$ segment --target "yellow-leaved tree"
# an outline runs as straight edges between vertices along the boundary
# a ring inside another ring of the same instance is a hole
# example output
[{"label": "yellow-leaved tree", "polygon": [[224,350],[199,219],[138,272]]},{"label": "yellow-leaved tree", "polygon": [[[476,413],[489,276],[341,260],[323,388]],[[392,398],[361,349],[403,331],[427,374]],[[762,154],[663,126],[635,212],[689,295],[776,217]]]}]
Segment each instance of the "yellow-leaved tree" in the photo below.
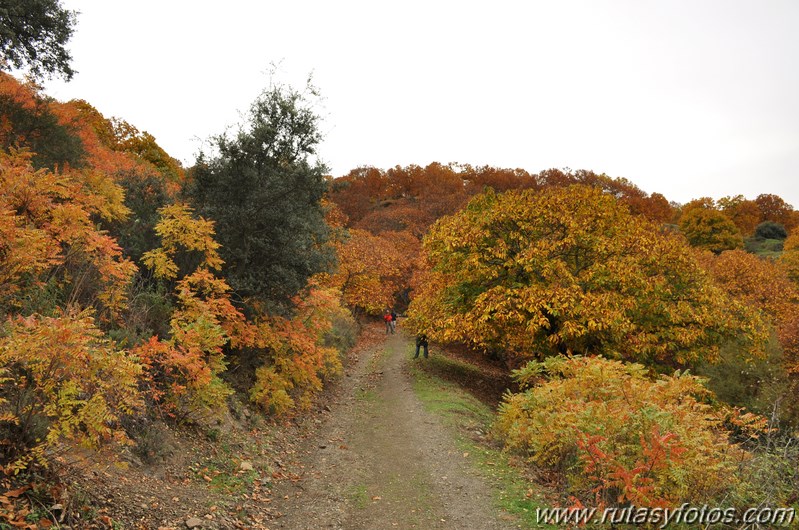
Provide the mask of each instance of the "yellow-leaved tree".
[{"label": "yellow-leaved tree", "polygon": [[173,204],[159,209],[161,219],[156,226],[156,232],[161,238],[162,246],[144,254],[143,260],[157,278],[175,281],[175,297],[177,307],[170,320],[170,337],[166,339],[155,336],[134,350],[141,358],[146,368],[152,396],[168,414],[184,418],[205,414],[221,406],[233,390],[219,377],[226,367],[223,346],[242,347],[253,343],[255,330],[230,300],[230,288],[224,280],[215,276],[212,271],[221,268],[222,262],[217,252],[219,246],[214,239],[213,222],[195,217],[189,205]]},{"label": "yellow-leaved tree", "polygon": [[735,337],[753,354],[758,354],[767,338],[767,327],[758,312],[736,301],[713,284],[681,237],[664,231],[640,216],[634,216],[612,196],[594,188],[580,185],[534,191],[487,192],[474,198],[462,211],[438,221],[423,242],[430,268],[420,279],[410,309],[411,323],[437,341],[467,343],[476,348],[505,354],[511,363],[558,354],[595,354],[669,368],[687,367],[700,358],[715,359],[721,344]]},{"label": "yellow-leaved tree", "polygon": [[385,308],[394,306],[394,296],[403,284],[402,280],[408,276],[410,260],[408,255],[398,250],[400,245],[407,247],[419,241],[405,232],[389,233],[374,235],[364,230],[350,229],[343,240],[335,242],[338,265],[335,271],[326,277],[326,283],[342,292],[345,302],[351,307],[372,315],[380,314]]},{"label": "yellow-leaved tree", "polygon": [[712,251],[717,254],[727,250],[743,247],[743,240],[738,228],[732,220],[724,213],[712,208],[697,207],[683,213],[679,222],[679,228],[692,246]]}]

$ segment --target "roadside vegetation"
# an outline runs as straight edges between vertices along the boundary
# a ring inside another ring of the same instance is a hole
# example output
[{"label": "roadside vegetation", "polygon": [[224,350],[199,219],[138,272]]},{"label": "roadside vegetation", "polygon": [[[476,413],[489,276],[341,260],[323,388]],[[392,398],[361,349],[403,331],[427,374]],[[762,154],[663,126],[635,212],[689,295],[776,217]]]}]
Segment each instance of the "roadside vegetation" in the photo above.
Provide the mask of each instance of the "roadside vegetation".
[{"label": "roadside vegetation", "polygon": [[[89,512],[114,522],[89,499],[79,502],[82,480],[74,462],[102,459],[140,467],[172,458],[160,432],[200,433],[211,442],[229,418],[283,420],[307,415],[328,383],[342,374],[342,355],[357,341],[359,326],[390,308],[408,315],[408,329],[464,354],[460,361],[436,356],[412,368],[420,398],[459,432],[463,451],[505,490],[504,507],[525,517],[542,501],[561,506],[617,507],[631,503],[655,506],[723,502],[739,507],[799,507],[799,405],[799,212],[777,195],[701,197],[682,205],[638,188],[633,182],[588,170],[527,170],[457,164],[356,169],[334,179],[315,153],[322,139],[316,107],[320,92],[310,84],[300,89],[275,83],[261,91],[237,127],[210,138],[207,150],[187,169],[165,152],[153,136],[119,117],[105,117],[86,100],[54,101],[35,82],[47,75],[73,75],[65,48],[76,18],[56,1],[16,2],[44,32],[3,25],[0,94],[0,484],[0,525],[29,527],[84,523]],[[229,463],[193,470],[207,486],[235,493],[254,487],[258,477]],[[25,67],[33,77],[21,81],[6,71]],[[476,390],[487,406],[445,380]]]}]

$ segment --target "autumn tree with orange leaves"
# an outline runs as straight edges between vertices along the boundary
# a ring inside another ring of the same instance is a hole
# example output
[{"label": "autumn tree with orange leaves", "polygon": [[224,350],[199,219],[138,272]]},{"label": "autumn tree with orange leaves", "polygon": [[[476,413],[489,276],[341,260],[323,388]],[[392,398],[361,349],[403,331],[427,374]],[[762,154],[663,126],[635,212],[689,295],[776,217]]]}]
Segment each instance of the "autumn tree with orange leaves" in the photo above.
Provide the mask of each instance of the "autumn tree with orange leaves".
[{"label": "autumn tree with orange leaves", "polygon": [[799,374],[799,288],[790,279],[784,268],[770,259],[763,259],[741,250],[722,252],[718,255],[704,254],[700,256],[700,261],[705,269],[709,271],[717,285],[736,300],[761,313],[774,331],[769,349],[772,353],[767,359],[753,359],[743,356],[732,343],[723,353],[721,366],[707,367],[702,371],[711,377],[711,387],[715,389],[730,402],[759,409],[761,413],[781,412],[780,419],[792,423],[799,421],[799,412],[791,396],[798,387],[796,377],[788,374]]},{"label": "autumn tree with orange leaves", "polygon": [[799,285],[799,233],[792,233],[785,241],[783,247],[783,253],[780,258],[779,262],[786,272],[789,278],[797,285]]},{"label": "autumn tree with orange leaves", "polygon": [[[128,286],[136,270],[135,265],[123,256],[120,247],[106,232],[97,229],[94,219],[113,220],[125,218],[128,214],[120,187],[102,173],[90,170],[73,170],[59,175],[43,169],[37,171],[32,167],[29,153],[0,154],[0,229],[4,237],[0,273],[5,281],[0,290],[0,303],[8,310],[21,309],[24,303],[30,304],[31,289],[56,288],[61,304],[96,308],[103,319],[117,318],[125,303]],[[48,312],[53,307],[41,306],[33,309]]]},{"label": "autumn tree with orange leaves", "polygon": [[4,440],[2,466],[5,473],[13,475],[31,465],[48,463],[73,442],[96,446],[106,440],[125,436],[118,422],[142,404],[137,382],[142,369],[137,359],[111,342],[99,325],[110,326],[119,318],[128,301],[129,286],[137,267],[123,256],[115,240],[96,227],[96,220],[122,219],[128,214],[120,188],[104,174],[91,170],[73,170],[56,174],[46,169],[33,169],[29,152],[0,153],[0,303],[7,320],[0,325],[0,440]]},{"label": "autumn tree with orange leaves", "polygon": [[4,442],[0,451],[1,471],[10,477],[34,464],[47,465],[62,455],[75,443],[94,448],[109,440],[126,440],[127,436],[120,423],[123,418],[141,410],[142,400],[138,385],[142,368],[138,359],[116,346],[97,326],[91,311],[57,311],[53,317],[35,314],[25,317],[19,316],[9,319],[0,326],[0,437]]},{"label": "autumn tree with orange leaves", "polygon": [[747,200],[743,195],[737,195],[732,197],[723,197],[717,201],[717,205],[725,215],[732,220],[739,230],[742,235],[749,236],[753,234],[756,227],[761,221],[761,214],[760,209],[755,201]]},{"label": "autumn tree with orange leaves", "polygon": [[[219,377],[226,367],[223,347],[229,344],[240,347],[250,345],[254,340],[254,331],[243,315],[230,301],[230,288],[225,281],[214,274],[223,264],[218,252],[219,245],[214,239],[213,223],[200,217],[195,217],[191,208],[183,204],[173,204],[160,209],[161,220],[155,228],[162,241],[162,246],[145,254],[143,260],[157,278],[177,281],[174,285],[176,306],[170,321],[170,338],[153,337],[135,349],[147,369],[150,392],[166,413],[183,418],[205,414],[221,406],[232,391]],[[188,263],[181,270],[178,261]]]},{"label": "autumn tree with orange leaves", "polygon": [[0,72],[0,148],[7,152],[11,149],[29,148],[32,153],[31,162],[36,169],[43,168],[53,169],[66,166],[77,167],[84,165],[86,155],[84,147],[76,134],[75,124],[68,120],[61,119],[54,107],[53,103],[41,94],[38,87],[31,83],[22,83],[4,72]]},{"label": "autumn tree with orange leaves", "polygon": [[[304,291],[298,294],[292,302],[296,310],[291,318],[279,316],[265,317],[258,325],[257,345],[266,349],[267,354],[255,373],[255,382],[249,392],[251,401],[272,415],[308,410],[315,395],[322,390],[324,383],[342,371],[341,351],[354,345],[355,324],[347,309],[341,303],[341,294],[338,290],[320,285],[313,279]],[[350,336],[341,336],[342,332]]]},{"label": "autumn tree with orange leaves", "polygon": [[761,214],[760,218],[761,222],[770,221],[778,223],[784,226],[786,230],[790,231],[797,225],[797,221],[799,216],[792,206],[784,201],[781,197],[773,194],[762,194],[757,196],[754,201],[757,205]]}]

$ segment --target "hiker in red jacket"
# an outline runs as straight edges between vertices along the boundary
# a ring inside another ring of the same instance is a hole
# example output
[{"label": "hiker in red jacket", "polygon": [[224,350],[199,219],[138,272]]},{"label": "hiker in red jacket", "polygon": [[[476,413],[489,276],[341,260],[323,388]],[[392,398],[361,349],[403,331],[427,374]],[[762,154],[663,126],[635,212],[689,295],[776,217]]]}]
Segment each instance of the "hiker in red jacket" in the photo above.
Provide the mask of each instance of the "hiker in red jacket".
[{"label": "hiker in red jacket", "polygon": [[384,313],[383,318],[385,322],[386,328],[386,334],[392,333],[393,335],[394,331],[392,323],[392,318],[391,314],[390,309],[387,308]]}]

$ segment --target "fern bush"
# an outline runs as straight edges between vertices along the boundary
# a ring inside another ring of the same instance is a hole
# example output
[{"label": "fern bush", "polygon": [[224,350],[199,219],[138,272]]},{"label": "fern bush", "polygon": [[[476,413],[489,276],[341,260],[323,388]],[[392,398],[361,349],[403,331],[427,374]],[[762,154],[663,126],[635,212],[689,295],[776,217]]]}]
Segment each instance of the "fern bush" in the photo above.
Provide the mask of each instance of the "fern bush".
[{"label": "fern bush", "polygon": [[712,404],[712,394],[704,387],[702,379],[686,373],[652,378],[644,366],[596,357],[557,357],[530,363],[514,373],[525,391],[505,396],[494,428],[508,450],[523,454],[529,463],[559,480],[574,503],[603,507],[628,503],[640,506],[673,506],[685,502],[706,502],[721,499],[739,484],[737,471],[742,463],[750,459],[750,452],[730,441],[731,429],[754,436],[766,423],[761,417]]}]

